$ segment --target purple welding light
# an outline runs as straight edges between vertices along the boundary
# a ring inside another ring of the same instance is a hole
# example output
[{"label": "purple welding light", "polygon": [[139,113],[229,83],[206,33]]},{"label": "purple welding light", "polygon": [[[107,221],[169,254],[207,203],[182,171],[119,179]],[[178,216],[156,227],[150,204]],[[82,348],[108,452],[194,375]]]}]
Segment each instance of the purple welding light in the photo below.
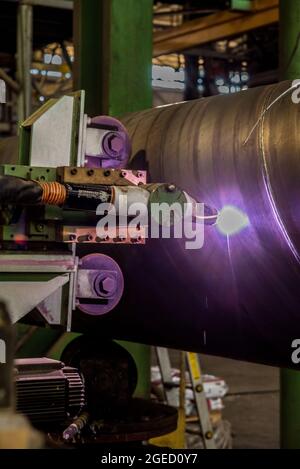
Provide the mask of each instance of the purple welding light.
[{"label": "purple welding light", "polygon": [[216,226],[219,232],[225,236],[231,236],[239,233],[249,225],[249,219],[247,215],[243,211],[236,207],[232,205],[225,205],[219,213],[217,219]]}]

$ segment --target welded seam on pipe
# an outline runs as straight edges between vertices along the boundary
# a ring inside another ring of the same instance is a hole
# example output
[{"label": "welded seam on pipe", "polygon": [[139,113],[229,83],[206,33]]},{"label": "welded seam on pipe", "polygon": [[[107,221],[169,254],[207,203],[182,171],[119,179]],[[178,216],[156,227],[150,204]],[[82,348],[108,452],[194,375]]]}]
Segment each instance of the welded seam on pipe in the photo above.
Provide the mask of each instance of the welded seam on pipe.
[{"label": "welded seam on pipe", "polygon": [[291,91],[297,88],[299,88],[300,84],[299,82],[293,85],[282,93],[271,102],[261,114],[255,124],[251,129],[249,134],[245,140],[243,145],[246,145],[254,132],[265,115],[271,108],[275,104],[286,95]]},{"label": "welded seam on pipe", "polygon": [[[259,141],[263,162],[263,178],[267,194],[274,217],[290,249],[298,263],[300,264],[300,257],[290,237],[282,220],[279,212],[277,209],[274,194],[271,183],[264,146],[264,127],[266,112],[276,103],[284,96],[290,91],[296,87],[294,85],[287,90],[281,94],[274,100],[267,107],[260,116],[259,121],[261,124],[260,126]],[[269,97],[269,95],[264,102],[266,103]],[[299,88],[299,82],[297,86]]]}]

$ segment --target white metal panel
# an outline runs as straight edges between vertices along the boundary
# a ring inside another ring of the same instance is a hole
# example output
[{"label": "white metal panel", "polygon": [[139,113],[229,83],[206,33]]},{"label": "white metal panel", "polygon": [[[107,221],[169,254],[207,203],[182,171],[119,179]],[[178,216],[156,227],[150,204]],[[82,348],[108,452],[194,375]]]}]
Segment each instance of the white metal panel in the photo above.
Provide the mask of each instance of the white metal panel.
[{"label": "white metal panel", "polygon": [[47,167],[69,166],[71,158],[71,146],[73,126],[73,120],[74,98],[71,96],[64,96],[55,103],[52,107],[39,117],[32,127],[31,146],[31,154],[30,165],[34,166]]}]

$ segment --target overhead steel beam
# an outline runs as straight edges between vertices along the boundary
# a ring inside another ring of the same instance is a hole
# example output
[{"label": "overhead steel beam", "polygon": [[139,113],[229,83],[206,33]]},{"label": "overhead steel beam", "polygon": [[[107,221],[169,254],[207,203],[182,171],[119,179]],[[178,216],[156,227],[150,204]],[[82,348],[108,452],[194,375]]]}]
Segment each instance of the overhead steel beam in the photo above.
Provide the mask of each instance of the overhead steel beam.
[{"label": "overhead steel beam", "polygon": [[25,4],[33,6],[39,6],[51,8],[62,9],[69,10],[73,10],[73,1],[71,0],[22,0],[22,4]]},{"label": "overhead steel beam", "polygon": [[182,51],[197,46],[218,40],[234,36],[271,24],[278,22],[279,18],[279,13],[278,0],[262,0],[253,2],[253,10],[247,13],[243,12],[224,11],[194,20],[189,21],[180,26],[164,31],[154,32],[153,45],[153,57],[174,52]]}]

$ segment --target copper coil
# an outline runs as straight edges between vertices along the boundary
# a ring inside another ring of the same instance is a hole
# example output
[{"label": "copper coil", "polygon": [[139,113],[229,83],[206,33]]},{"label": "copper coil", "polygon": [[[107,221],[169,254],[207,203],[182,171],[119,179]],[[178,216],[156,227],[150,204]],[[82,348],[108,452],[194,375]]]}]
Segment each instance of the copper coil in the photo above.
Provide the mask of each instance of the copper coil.
[{"label": "copper coil", "polygon": [[66,199],[67,195],[67,191],[65,186],[57,182],[38,182],[39,184],[42,188],[43,192],[41,200],[41,203],[47,205],[56,205],[58,206],[63,205]]}]

